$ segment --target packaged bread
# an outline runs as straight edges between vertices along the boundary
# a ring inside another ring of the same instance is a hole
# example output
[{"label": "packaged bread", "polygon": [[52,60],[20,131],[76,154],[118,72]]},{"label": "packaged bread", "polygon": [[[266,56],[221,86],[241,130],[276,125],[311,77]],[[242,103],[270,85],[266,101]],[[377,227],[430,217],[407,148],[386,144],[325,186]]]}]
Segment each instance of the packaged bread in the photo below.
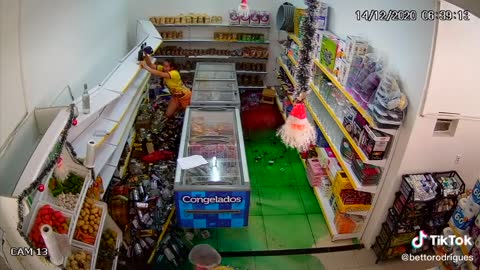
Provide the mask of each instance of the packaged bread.
[{"label": "packaged bread", "polygon": [[206,16],[205,19],[205,24],[211,24],[212,22],[212,18],[210,16]]},{"label": "packaged bread", "polygon": [[151,23],[152,21],[152,24],[157,24],[156,18],[155,17],[150,17],[149,19]]},{"label": "packaged bread", "polygon": [[180,24],[181,22],[181,17],[180,16],[176,16],[174,19],[174,24]]},{"label": "packaged bread", "polygon": [[162,17],[158,17],[157,22],[160,24],[165,24],[165,17],[161,16]]}]

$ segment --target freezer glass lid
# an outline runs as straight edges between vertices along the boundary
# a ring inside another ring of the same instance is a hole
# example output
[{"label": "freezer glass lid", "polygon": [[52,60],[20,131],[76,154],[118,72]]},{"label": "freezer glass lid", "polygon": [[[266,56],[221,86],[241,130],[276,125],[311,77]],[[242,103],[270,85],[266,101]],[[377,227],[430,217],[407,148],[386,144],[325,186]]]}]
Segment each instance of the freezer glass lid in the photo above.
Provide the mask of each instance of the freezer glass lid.
[{"label": "freezer glass lid", "polygon": [[238,89],[236,81],[194,81],[193,88],[194,92],[196,90],[207,90],[226,91],[237,91]]},{"label": "freezer glass lid", "polygon": [[235,71],[235,65],[232,63],[207,63],[203,62],[205,63],[197,63],[196,66],[197,71]]},{"label": "freezer glass lid", "polygon": [[208,164],[186,170],[182,170],[181,181],[183,185],[243,185],[243,180],[240,153],[240,148],[238,144],[237,123],[236,115],[234,109],[218,111],[203,111],[200,109],[191,109],[189,117],[189,126],[188,137],[185,142],[184,157],[195,155],[200,155],[208,161]]},{"label": "freezer glass lid", "polygon": [[198,70],[195,74],[195,80],[236,80],[236,72],[230,71],[211,71]]},{"label": "freezer glass lid", "polygon": [[226,91],[193,91],[192,102],[200,101],[203,102],[227,102],[238,101],[238,96],[236,92]]}]

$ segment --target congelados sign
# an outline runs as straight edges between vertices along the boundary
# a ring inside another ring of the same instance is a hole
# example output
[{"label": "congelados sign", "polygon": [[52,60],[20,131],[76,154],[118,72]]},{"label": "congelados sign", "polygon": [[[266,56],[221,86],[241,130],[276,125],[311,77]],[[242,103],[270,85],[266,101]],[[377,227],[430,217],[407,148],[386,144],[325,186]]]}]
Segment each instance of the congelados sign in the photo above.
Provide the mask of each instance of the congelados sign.
[{"label": "congelados sign", "polygon": [[212,197],[192,197],[187,195],[182,197],[182,201],[185,203],[190,204],[207,204],[205,205],[219,203],[221,204],[230,203],[241,203],[242,201],[242,197],[230,197],[232,196],[220,197],[216,196]]}]

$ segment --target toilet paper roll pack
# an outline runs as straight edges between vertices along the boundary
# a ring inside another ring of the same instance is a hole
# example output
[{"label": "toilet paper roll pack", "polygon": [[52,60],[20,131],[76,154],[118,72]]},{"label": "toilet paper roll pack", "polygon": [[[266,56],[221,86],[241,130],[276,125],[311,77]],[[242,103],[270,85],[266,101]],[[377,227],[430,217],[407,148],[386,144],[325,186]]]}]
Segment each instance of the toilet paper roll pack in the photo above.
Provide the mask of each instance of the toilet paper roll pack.
[{"label": "toilet paper roll pack", "polygon": [[474,239],[475,239],[480,236],[480,215],[477,215],[476,219],[475,219],[474,223],[471,227],[470,232],[470,236]]},{"label": "toilet paper roll pack", "polygon": [[468,233],[471,225],[475,216],[474,210],[470,207],[462,208],[462,206],[459,202],[459,204],[453,213],[451,219],[450,217],[449,224],[457,231],[462,234]]}]

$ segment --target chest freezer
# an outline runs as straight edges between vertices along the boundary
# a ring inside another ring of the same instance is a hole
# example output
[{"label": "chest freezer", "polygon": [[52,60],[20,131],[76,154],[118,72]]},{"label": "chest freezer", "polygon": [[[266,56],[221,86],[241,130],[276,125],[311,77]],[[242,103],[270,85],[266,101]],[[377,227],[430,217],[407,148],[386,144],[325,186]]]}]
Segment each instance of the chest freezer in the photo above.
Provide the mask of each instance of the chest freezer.
[{"label": "chest freezer", "polygon": [[236,71],[234,63],[227,63],[209,62],[200,62],[196,64],[196,70],[201,71]]},{"label": "chest freezer", "polygon": [[207,90],[203,91],[192,91],[191,105],[194,106],[209,107],[213,107],[217,106],[224,107],[226,106],[240,108],[240,98],[238,92],[226,91],[210,91]]},{"label": "chest freezer", "polygon": [[237,79],[235,67],[235,63],[197,63],[194,80],[235,80]]},{"label": "chest freezer", "polygon": [[202,156],[208,163],[188,170],[177,166],[174,189],[178,222],[181,227],[190,228],[247,227],[250,203],[250,185],[239,111],[237,108],[207,108],[189,107],[186,112],[183,126],[179,156],[181,158],[197,155]]},{"label": "chest freezer", "polygon": [[199,80],[201,81],[194,81],[192,87],[192,91],[223,91],[238,92],[238,85],[236,80],[232,81],[226,80],[219,80],[205,81]]}]

